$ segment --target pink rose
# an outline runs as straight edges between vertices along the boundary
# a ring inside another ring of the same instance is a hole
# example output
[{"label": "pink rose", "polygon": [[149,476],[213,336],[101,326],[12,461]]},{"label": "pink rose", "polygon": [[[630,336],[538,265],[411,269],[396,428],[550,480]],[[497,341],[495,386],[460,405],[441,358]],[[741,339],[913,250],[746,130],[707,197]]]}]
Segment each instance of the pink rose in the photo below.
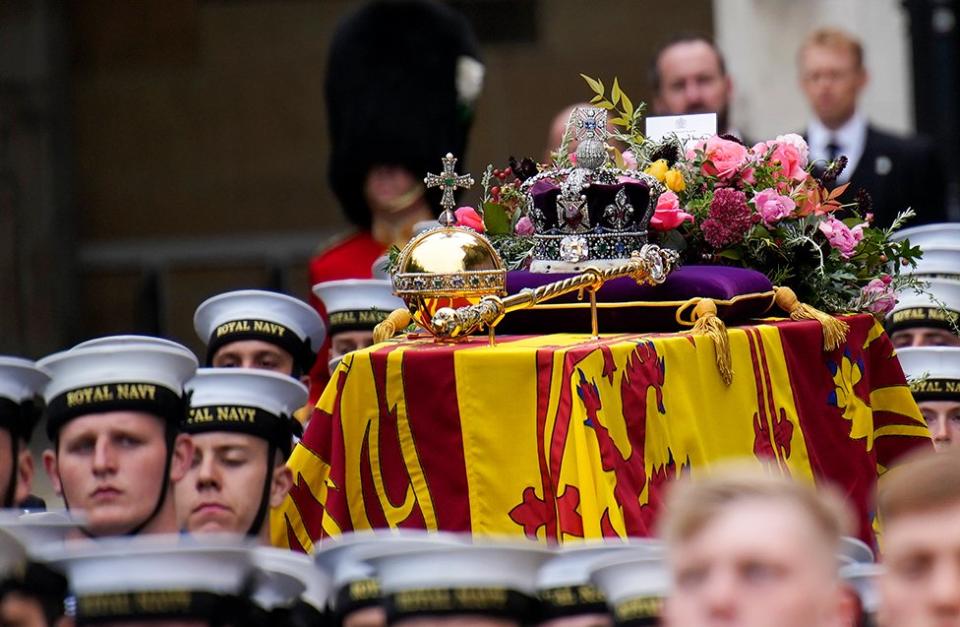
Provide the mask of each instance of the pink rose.
[{"label": "pink rose", "polygon": [[765,225],[769,227],[790,215],[796,207],[796,203],[788,196],[779,194],[776,190],[768,188],[754,194],[753,202],[760,217]]},{"label": "pink rose", "polygon": [[693,216],[681,210],[679,204],[679,200],[676,194],[671,191],[666,191],[659,196],[654,215],[651,219],[650,226],[654,229],[660,231],[667,231],[676,228],[686,221],[693,221]]},{"label": "pink rose", "polygon": [[892,289],[890,275],[886,275],[872,280],[862,288],[861,293],[867,309],[869,311],[876,314],[885,315],[894,308],[897,302],[896,292]]},{"label": "pink rose", "polygon": [[791,145],[796,149],[800,157],[801,167],[805,167],[808,165],[809,155],[809,149],[807,144],[803,137],[794,133],[787,133],[789,134],[780,135],[774,140],[778,143]]},{"label": "pink rose", "polygon": [[637,161],[633,151],[629,150],[624,150],[621,155],[625,164],[626,168],[624,169],[633,170],[637,169]]},{"label": "pink rose", "polygon": [[704,173],[711,176],[716,176],[722,180],[729,180],[737,174],[741,167],[745,165],[748,159],[748,149],[740,143],[712,135],[702,146],[706,158],[702,167]]},{"label": "pink rose", "polygon": [[481,233],[485,232],[485,227],[481,217],[473,207],[464,206],[455,210],[456,225],[462,227],[467,227]]},{"label": "pink rose", "polygon": [[808,174],[805,170],[806,161],[802,157],[800,152],[795,146],[785,143],[776,143],[771,158],[771,162],[780,164],[782,175],[794,181],[802,181],[806,179]]},{"label": "pink rose", "polygon": [[862,230],[868,223],[862,223],[857,225],[852,228],[847,227],[843,222],[832,216],[830,217],[820,222],[819,229],[824,235],[832,247],[840,252],[840,255],[844,258],[850,258],[854,253],[857,246],[863,237]]},{"label": "pink rose", "polygon": [[535,230],[532,222],[528,216],[522,216],[517,222],[515,226],[515,234],[519,236],[528,236],[533,235]]}]

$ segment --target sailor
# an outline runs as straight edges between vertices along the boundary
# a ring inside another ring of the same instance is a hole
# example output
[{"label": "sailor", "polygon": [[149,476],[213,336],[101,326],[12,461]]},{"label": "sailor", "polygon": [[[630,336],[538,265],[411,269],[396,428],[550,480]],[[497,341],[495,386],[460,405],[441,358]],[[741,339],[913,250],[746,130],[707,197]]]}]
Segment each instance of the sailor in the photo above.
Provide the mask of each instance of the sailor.
[{"label": "sailor", "polygon": [[367,559],[393,552],[420,549],[435,549],[439,544],[462,545],[462,539],[452,534],[427,534],[422,532],[390,530],[377,532],[365,531],[346,533],[334,538],[325,538],[314,553],[316,564],[330,576],[331,592],[329,606],[333,619],[344,627],[385,627],[387,623],[385,601],[375,567]]},{"label": "sailor", "polygon": [[69,509],[83,511],[86,517],[85,532],[92,536],[170,533],[178,530],[172,485],[186,474],[194,450],[189,437],[178,432],[188,407],[182,386],[196,371],[197,360],[187,348],[143,343],[112,345],[107,343],[60,352],[42,359],[37,365],[52,377],[43,391],[47,407],[47,434],[54,446],[43,453],[44,465],[55,489]]},{"label": "sailor", "polygon": [[593,565],[591,575],[591,580],[606,598],[614,624],[618,627],[637,627],[645,625],[659,625],[663,616],[663,605],[670,588],[670,577],[664,557],[663,552],[625,551],[623,555],[609,556]]},{"label": "sailor", "polygon": [[393,311],[399,308],[405,308],[404,302],[393,294],[391,281],[379,279],[346,279],[320,283],[313,286],[313,292],[323,303],[328,316],[329,333],[331,342],[329,366],[331,374],[336,366],[347,353],[365,348],[373,344],[373,329]]},{"label": "sailor", "polygon": [[778,625],[782,627],[824,627],[851,623],[855,618],[854,602],[838,572],[837,554],[841,551],[841,538],[854,520],[842,497],[825,484],[812,487],[783,476],[766,474],[752,465],[741,469],[716,469],[708,476],[693,481],[680,479],[670,490],[661,523],[671,572],[671,592],[664,611],[667,624],[692,625],[720,622],[733,625]]},{"label": "sailor", "polygon": [[910,289],[899,293],[897,303],[887,316],[887,330],[895,347],[900,348],[912,346],[960,346],[960,337],[957,333],[957,326],[960,321],[960,281],[938,278],[930,278],[927,286],[920,289]]},{"label": "sailor", "polygon": [[908,239],[910,247],[919,247],[923,254],[914,267],[906,267],[901,271],[920,276],[925,279],[934,278],[942,278],[960,281],[960,223],[935,223],[902,229],[893,233],[890,240],[897,242]]},{"label": "sailor", "polygon": [[291,627],[317,627],[329,622],[327,609],[331,586],[329,575],[324,571],[308,556],[288,550],[269,547],[258,547],[253,553],[253,559],[261,575],[254,594],[254,601],[261,607],[270,612],[274,624],[280,622]]},{"label": "sailor", "polygon": [[262,544],[269,544],[270,526],[269,508],[280,505],[292,486],[292,473],[285,463],[290,454],[295,436],[301,435],[300,426],[292,414],[306,402],[307,391],[304,385],[287,375],[263,370],[230,368],[201,368],[185,387],[191,396],[189,413],[182,425],[182,431],[192,436],[194,447],[192,461],[186,475],[175,487],[177,512],[181,528],[191,533],[221,533],[244,534],[257,538]]},{"label": "sailor", "polygon": [[960,619],[960,527],[956,523],[960,514],[960,450],[951,449],[943,452],[915,454],[899,461],[879,482],[877,501],[878,516],[883,525],[883,552],[881,557],[885,570],[880,574],[878,584],[880,599],[877,624],[894,626],[921,625],[957,625]]},{"label": "sailor", "polygon": [[41,404],[36,401],[50,378],[31,361],[14,357],[0,356],[0,500],[0,508],[22,507],[30,498],[34,469],[34,461],[28,446],[31,435],[40,417]]},{"label": "sailor", "polygon": [[911,390],[931,433],[935,449],[941,451],[947,448],[960,445],[960,347],[917,347],[897,350],[897,355],[910,384]]},{"label": "sailor", "polygon": [[250,548],[222,543],[185,542],[175,536],[151,536],[136,538],[111,538],[94,543],[76,542],[45,554],[47,564],[65,575],[75,601],[75,620],[77,625],[134,624],[158,621],[170,625],[243,625],[250,615],[249,587],[257,575]]},{"label": "sailor", "polygon": [[194,317],[194,329],[207,348],[205,366],[229,368],[252,368],[278,372],[305,382],[316,357],[316,352],[324,342],[326,331],[319,314],[306,303],[285,294],[260,290],[240,290],[220,294],[205,301],[197,308]]},{"label": "sailor", "polygon": [[540,604],[540,627],[613,627],[613,615],[607,605],[607,597],[591,580],[591,573],[597,565],[615,558],[620,559],[629,556],[653,556],[662,553],[659,542],[652,540],[635,540],[628,544],[618,539],[614,542],[594,541],[578,545],[563,545],[557,548],[552,557],[540,568],[537,578],[537,585]]},{"label": "sailor", "polygon": [[532,541],[498,541],[474,538],[472,542],[450,543],[442,535],[433,546],[421,546],[414,540],[408,548],[397,544],[388,549],[375,548],[373,554],[363,558],[375,568],[381,587],[388,624],[426,627],[463,624],[467,622],[474,627],[518,627],[536,621],[538,613],[536,577],[539,569],[551,556],[551,551]]},{"label": "sailor", "polygon": [[38,512],[24,513],[14,510],[0,512],[0,530],[10,534],[23,544],[27,552],[29,560],[20,576],[0,580],[0,625],[42,626],[53,627],[64,620],[67,583],[63,576],[36,559],[39,553],[60,548],[69,536],[79,534],[80,523],[64,512]]}]

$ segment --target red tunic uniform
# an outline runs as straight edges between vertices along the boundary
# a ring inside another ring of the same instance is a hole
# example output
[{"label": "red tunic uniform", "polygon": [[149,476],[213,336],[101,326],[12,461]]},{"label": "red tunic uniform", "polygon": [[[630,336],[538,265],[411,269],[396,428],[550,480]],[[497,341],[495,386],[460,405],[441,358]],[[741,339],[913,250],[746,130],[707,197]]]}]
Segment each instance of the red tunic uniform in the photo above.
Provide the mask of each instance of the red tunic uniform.
[{"label": "red tunic uniform", "polygon": [[[372,279],[372,264],[386,251],[386,247],[374,239],[369,232],[361,231],[348,236],[334,244],[312,258],[309,263],[309,275],[311,287],[320,282],[345,279]],[[313,405],[322,392],[329,378],[328,367],[330,344],[329,333],[318,354],[315,364],[310,373],[310,404]],[[327,316],[323,303],[310,290],[310,302],[326,322]]]}]

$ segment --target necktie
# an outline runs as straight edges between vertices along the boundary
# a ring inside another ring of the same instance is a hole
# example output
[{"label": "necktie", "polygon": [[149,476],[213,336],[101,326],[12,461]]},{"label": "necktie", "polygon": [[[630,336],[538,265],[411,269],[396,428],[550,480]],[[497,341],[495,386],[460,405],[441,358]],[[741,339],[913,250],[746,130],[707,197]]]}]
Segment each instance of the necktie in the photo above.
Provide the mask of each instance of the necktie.
[{"label": "necktie", "polygon": [[835,138],[831,137],[826,146],[827,154],[827,159],[830,164],[837,159],[840,154],[840,147],[837,142]]}]

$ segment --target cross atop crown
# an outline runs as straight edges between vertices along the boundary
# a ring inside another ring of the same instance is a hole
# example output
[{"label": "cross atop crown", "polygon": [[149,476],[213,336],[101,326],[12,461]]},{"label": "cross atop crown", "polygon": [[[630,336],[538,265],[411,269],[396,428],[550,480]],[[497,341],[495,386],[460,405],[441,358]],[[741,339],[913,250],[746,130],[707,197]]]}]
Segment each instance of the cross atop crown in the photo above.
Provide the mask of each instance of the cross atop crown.
[{"label": "cross atop crown", "polygon": [[606,124],[607,122],[607,110],[595,107],[579,107],[575,109],[573,123],[574,133],[577,140],[581,141],[590,139],[594,139],[602,142],[607,136]]}]

